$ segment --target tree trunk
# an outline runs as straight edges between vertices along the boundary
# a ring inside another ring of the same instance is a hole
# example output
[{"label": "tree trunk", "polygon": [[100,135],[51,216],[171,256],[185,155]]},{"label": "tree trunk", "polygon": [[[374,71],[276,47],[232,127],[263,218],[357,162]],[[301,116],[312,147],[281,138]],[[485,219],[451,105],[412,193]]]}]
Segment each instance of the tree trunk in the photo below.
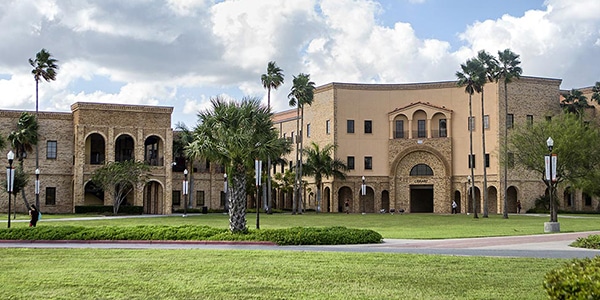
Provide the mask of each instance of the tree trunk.
[{"label": "tree trunk", "polygon": [[295,143],[296,147],[296,154],[295,165],[296,167],[294,171],[295,173],[295,177],[293,186],[292,205],[292,214],[296,214],[297,210],[298,199],[299,189],[299,183],[298,185],[299,179],[299,145],[298,141],[299,127],[300,109],[299,104],[298,102],[297,115],[297,127],[295,141],[292,141]]},{"label": "tree trunk", "polygon": [[[39,129],[38,108],[38,102],[39,104],[38,97],[38,90],[39,80],[36,79],[36,122],[38,125],[38,129]],[[35,147],[36,145],[35,153],[36,156],[35,165],[37,171],[39,168],[39,141],[37,141]],[[41,212],[40,207],[39,194],[36,194],[35,199],[35,203],[37,210]]]},{"label": "tree trunk", "polygon": [[470,118],[469,123],[469,131],[470,137],[469,135],[470,147],[470,154],[469,161],[470,165],[471,181],[471,197],[473,204],[473,208],[474,218],[478,218],[477,211],[477,204],[475,200],[475,196],[474,191],[475,193],[474,184],[475,179],[474,176],[474,168],[473,164],[475,160],[471,158],[473,158],[473,128],[471,120],[473,119],[472,110],[472,97],[470,93],[469,96],[469,114]]},{"label": "tree trunk", "polygon": [[232,186],[228,187],[229,190],[229,228],[232,233],[239,233],[247,231],[246,222],[246,179],[244,170],[234,170],[238,172],[231,174],[230,181]]},{"label": "tree trunk", "polygon": [[299,177],[298,188],[299,189],[298,196],[298,209],[299,213],[303,213],[304,209],[303,202],[303,189],[302,187],[303,183],[302,179],[303,179],[302,169],[303,135],[303,129],[304,125],[303,120],[304,120],[303,115],[304,114],[303,105],[301,108],[301,126],[299,131],[300,137],[299,158],[299,172],[298,179]]},{"label": "tree trunk", "polygon": [[483,193],[484,199],[483,218],[488,218],[488,192],[487,187],[486,154],[485,132],[484,123],[485,116],[484,105],[484,90],[482,86],[481,97],[482,124],[481,126],[482,130],[482,139],[483,161]]},{"label": "tree trunk", "polygon": [[319,182],[318,184],[317,182],[316,200],[317,198],[317,213],[320,212],[321,208],[321,185],[323,185]]}]

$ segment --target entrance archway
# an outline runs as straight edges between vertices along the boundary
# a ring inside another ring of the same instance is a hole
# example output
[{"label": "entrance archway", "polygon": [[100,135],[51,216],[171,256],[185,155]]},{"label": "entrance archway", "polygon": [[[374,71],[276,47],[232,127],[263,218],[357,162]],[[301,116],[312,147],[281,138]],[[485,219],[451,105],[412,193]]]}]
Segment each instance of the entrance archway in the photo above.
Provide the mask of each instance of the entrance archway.
[{"label": "entrance archway", "polygon": [[507,211],[510,213],[517,213],[517,207],[518,193],[516,187],[512,186],[510,186],[507,190],[507,206],[508,204]]},{"label": "entrance archway", "polygon": [[[482,212],[481,193],[478,187],[474,187],[475,195],[475,200],[477,204],[477,212],[480,213]],[[467,197],[468,197],[467,201],[468,205],[467,212],[472,213],[473,213],[473,200],[471,196],[471,189],[469,188],[467,192]]]},{"label": "entrance archway", "polygon": [[145,214],[160,214],[161,212],[163,200],[164,199],[162,186],[159,182],[153,181],[149,181],[146,185],[144,189],[144,205],[143,209]]},{"label": "entrance archway", "polygon": [[366,189],[366,195],[361,195],[359,190],[358,192],[359,192],[360,211],[364,213],[374,213],[375,211],[374,195],[374,191],[371,187],[367,186]]},{"label": "entrance archway", "polygon": [[489,188],[488,186],[488,213],[491,214],[497,214],[498,210],[497,199],[497,190],[494,186],[490,186]]},{"label": "entrance archway", "polygon": [[381,200],[381,209],[385,210],[385,212],[389,212],[390,210],[389,192],[387,190],[383,190],[385,191],[382,191]]},{"label": "entrance archway", "polygon": [[454,199],[453,199],[457,205],[457,213],[461,213],[461,192],[457,190],[457,191],[454,192]]},{"label": "entrance archway", "polygon": [[410,185],[410,213],[433,213],[434,209],[434,189],[433,185]]},{"label": "entrance archway", "polygon": [[355,205],[352,191],[349,187],[345,186],[341,187],[338,191],[338,212],[343,212],[344,210],[344,203],[346,200],[348,201],[350,206],[349,208],[350,212],[359,211],[355,209]]},{"label": "entrance archway", "polygon": [[96,186],[92,181],[90,181],[85,184],[84,190],[85,192],[84,199],[84,205],[104,205],[104,192],[101,187]]}]

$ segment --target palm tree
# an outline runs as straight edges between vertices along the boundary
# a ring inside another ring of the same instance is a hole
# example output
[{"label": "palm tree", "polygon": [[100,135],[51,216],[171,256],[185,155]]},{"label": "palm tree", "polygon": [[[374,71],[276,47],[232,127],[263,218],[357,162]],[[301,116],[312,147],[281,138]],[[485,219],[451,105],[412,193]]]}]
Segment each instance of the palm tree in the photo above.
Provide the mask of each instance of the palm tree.
[{"label": "palm tree", "polygon": [[186,149],[191,153],[196,153],[224,166],[227,174],[229,202],[229,228],[231,232],[243,232],[247,231],[246,222],[246,195],[247,172],[254,167],[254,159],[264,159],[268,157],[275,157],[291,152],[291,145],[284,139],[279,137],[271,119],[272,114],[268,108],[260,105],[259,99],[253,98],[245,98],[240,102],[228,101],[219,97],[211,99],[212,108],[198,113],[199,122],[194,131],[194,140]]},{"label": "palm tree", "polygon": [[[34,145],[37,145],[38,141],[38,126],[37,119],[29,113],[23,112],[20,116],[17,122],[17,129],[10,132],[7,139],[16,153],[16,157],[22,170],[23,170],[24,159],[27,157],[27,152],[31,152]],[[26,197],[24,189],[20,191],[26,207],[30,207]],[[35,206],[39,208],[39,204],[38,204]]]},{"label": "palm tree", "polygon": [[332,153],[336,146],[332,144],[328,144],[321,149],[318,144],[312,141],[311,147],[303,150],[306,154],[306,163],[302,165],[306,176],[314,176],[317,189],[316,193],[317,207],[317,214],[320,210],[323,175],[327,178],[333,176],[336,178],[345,179],[345,175],[343,171],[347,170],[347,166],[339,159],[335,159],[331,157]]},{"label": "palm tree", "polygon": [[[188,162],[190,166],[189,171],[189,191],[194,191],[194,164],[199,158],[199,154],[192,151],[186,151],[189,144],[193,142],[193,133],[189,129],[184,123],[178,122],[175,127],[178,132],[177,136],[174,140],[173,145],[173,157],[183,157],[184,161],[184,169],[187,169]],[[192,203],[193,193],[188,193],[186,199],[184,199],[184,214],[186,214],[189,203]]]},{"label": "palm tree", "polygon": [[469,59],[465,64],[461,64],[462,72],[458,71],[455,73],[458,79],[457,84],[459,87],[465,86],[465,91],[469,96],[469,122],[470,144],[470,149],[469,164],[471,176],[471,199],[473,203],[473,208],[474,218],[478,218],[477,211],[477,204],[475,200],[474,189],[474,170],[473,147],[473,127],[474,122],[472,122],[473,118],[472,111],[472,96],[475,92],[480,93],[482,92],[482,87],[486,79],[484,65],[477,59]]},{"label": "palm tree", "polygon": [[587,97],[585,97],[581,91],[576,89],[572,89],[569,93],[562,93],[561,96],[565,99],[561,102],[561,106],[565,113],[571,113],[576,114],[579,118],[583,117],[585,109],[591,107],[587,101]]},{"label": "palm tree", "polygon": [[[36,113],[35,117],[37,122],[38,117],[39,89],[39,83],[42,79],[48,82],[56,80],[56,71],[60,68],[57,64],[57,60],[51,57],[52,56],[47,50],[42,48],[41,51],[36,54],[35,60],[30,58],[29,63],[33,68],[31,72],[34,76],[36,84]],[[35,148],[36,159],[35,163],[36,169],[39,169],[39,148],[36,142],[36,150]],[[40,195],[36,194],[36,206],[39,210],[40,205],[39,200],[39,196]]]},{"label": "palm tree", "polygon": [[[506,49],[503,51],[498,51],[499,68],[495,78],[496,82],[502,79],[504,84],[505,120],[508,116],[508,94],[507,85],[514,79],[519,79],[522,73],[522,68],[518,66],[520,65],[519,55],[514,53],[510,49]],[[506,195],[508,188],[507,189],[508,165],[508,147],[507,143],[508,139],[508,125],[505,121],[504,150],[504,174],[503,207],[503,218],[508,219],[508,212],[507,208],[508,204]]]},{"label": "palm tree", "polygon": [[[276,62],[270,61],[267,67],[267,73],[261,75],[261,80],[263,87],[267,89],[268,95],[268,108],[271,109],[270,103],[271,97],[270,98],[271,89],[275,90],[284,83],[284,79],[283,70],[276,65]],[[267,212],[270,212],[271,203],[272,199],[271,194],[271,157],[269,157],[267,164],[267,189],[263,189],[266,191],[266,197],[267,201],[265,201],[266,209]]]},{"label": "palm tree", "polygon": [[486,158],[486,151],[485,128],[485,120],[484,97],[484,87],[485,83],[489,81],[493,81],[498,68],[498,62],[496,58],[488,53],[484,50],[478,51],[477,59],[483,64],[485,71],[485,80],[481,86],[481,104],[482,136],[483,170],[483,189],[484,201],[483,218],[488,218],[488,194],[487,181]]},{"label": "palm tree", "polygon": [[600,82],[596,82],[594,87],[592,87],[592,91],[593,93],[591,99],[593,101],[595,101],[600,104]]},{"label": "palm tree", "polygon": [[304,105],[312,105],[314,95],[315,83],[310,80],[310,75],[301,73],[297,76],[294,76],[291,91],[288,96],[290,106],[297,106],[297,129],[296,152],[296,173],[295,188],[293,204],[292,214],[296,214],[297,204],[300,206],[299,211],[302,212],[302,196],[301,192],[302,188],[302,152],[303,134],[302,134],[304,110]]}]

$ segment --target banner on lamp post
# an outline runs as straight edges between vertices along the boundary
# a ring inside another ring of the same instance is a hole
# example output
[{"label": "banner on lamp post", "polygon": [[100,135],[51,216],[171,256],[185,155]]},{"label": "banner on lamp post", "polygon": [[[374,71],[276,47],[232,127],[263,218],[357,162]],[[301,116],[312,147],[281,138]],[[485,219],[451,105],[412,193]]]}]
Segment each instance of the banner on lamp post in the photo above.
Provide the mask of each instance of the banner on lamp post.
[{"label": "banner on lamp post", "polygon": [[557,154],[552,154],[552,160],[550,163],[550,156],[548,155],[545,156],[545,180],[547,180],[552,177],[552,182],[556,182],[557,178]]},{"label": "banner on lamp post", "polygon": [[14,182],[14,171],[12,168],[8,168],[6,169],[7,181],[7,192],[9,192],[9,193],[13,192]]}]

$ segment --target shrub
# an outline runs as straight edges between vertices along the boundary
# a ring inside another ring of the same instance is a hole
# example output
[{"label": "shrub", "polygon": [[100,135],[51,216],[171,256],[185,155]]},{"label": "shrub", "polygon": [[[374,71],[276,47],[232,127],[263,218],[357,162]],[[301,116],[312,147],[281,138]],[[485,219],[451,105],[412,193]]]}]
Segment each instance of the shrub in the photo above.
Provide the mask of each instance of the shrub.
[{"label": "shrub", "polygon": [[579,238],[574,242],[569,246],[583,248],[596,249],[600,249],[600,235],[590,235],[590,236],[583,238]]},{"label": "shrub", "polygon": [[281,245],[329,245],[378,243],[382,242],[382,236],[375,231],[362,229],[350,229],[343,227],[310,228],[298,227],[282,229],[251,230],[241,234],[234,234],[225,229],[212,228],[207,226],[185,225],[177,226],[141,225],[139,226],[101,226],[95,227],[73,226],[42,226],[35,228],[26,227],[9,229],[0,229],[0,240],[202,240],[225,241],[269,241]]},{"label": "shrub", "polygon": [[565,265],[561,268],[556,269],[546,274],[543,286],[547,293],[550,299],[600,299],[600,256],[596,256],[595,258],[575,259]]}]

